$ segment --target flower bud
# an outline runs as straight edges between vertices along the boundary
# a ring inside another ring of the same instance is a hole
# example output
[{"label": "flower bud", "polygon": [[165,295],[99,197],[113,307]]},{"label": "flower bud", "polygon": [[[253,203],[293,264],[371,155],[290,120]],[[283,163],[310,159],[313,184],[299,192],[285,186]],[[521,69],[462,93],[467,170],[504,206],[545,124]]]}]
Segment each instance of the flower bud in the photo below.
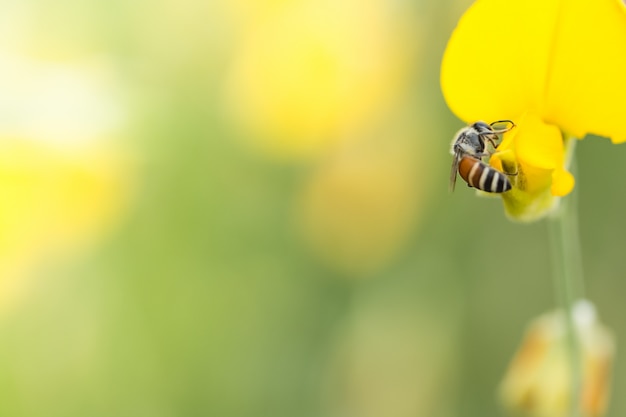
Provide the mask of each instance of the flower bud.
[{"label": "flower bud", "polygon": [[615,348],[614,338],[610,330],[599,322],[594,306],[589,301],[581,300],[572,309],[576,336],[579,346],[579,353],[576,364],[581,371],[580,400],[572,401],[573,382],[566,317],[561,310],[545,314],[534,320],[530,325],[520,347],[511,362],[500,388],[501,399],[508,408],[533,417],[565,417],[569,415],[570,406],[580,407],[580,415],[587,417],[598,417],[604,415],[607,407],[610,388],[610,376]]}]

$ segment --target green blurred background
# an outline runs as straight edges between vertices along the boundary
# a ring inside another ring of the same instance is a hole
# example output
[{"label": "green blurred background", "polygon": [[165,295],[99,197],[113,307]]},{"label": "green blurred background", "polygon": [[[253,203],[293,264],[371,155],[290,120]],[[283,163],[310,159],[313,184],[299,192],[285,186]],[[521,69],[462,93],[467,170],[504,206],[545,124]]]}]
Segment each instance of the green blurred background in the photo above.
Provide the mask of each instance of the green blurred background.
[{"label": "green blurred background", "polygon": [[[448,194],[449,142],[462,123],[449,112],[439,90],[439,67],[446,40],[470,1],[243,0],[227,1],[24,0],[0,3],[0,195],[0,387],[0,415],[33,417],[110,416],[434,417],[504,415],[496,397],[497,387],[530,319],[555,307],[546,225],[509,223],[498,199],[480,198],[464,186]],[[625,327],[624,192],[621,178],[626,149],[599,138],[589,138],[578,145],[578,189],[587,293],[619,340]],[[626,414],[626,399],[620,395],[626,370],[617,356],[610,417]]]}]

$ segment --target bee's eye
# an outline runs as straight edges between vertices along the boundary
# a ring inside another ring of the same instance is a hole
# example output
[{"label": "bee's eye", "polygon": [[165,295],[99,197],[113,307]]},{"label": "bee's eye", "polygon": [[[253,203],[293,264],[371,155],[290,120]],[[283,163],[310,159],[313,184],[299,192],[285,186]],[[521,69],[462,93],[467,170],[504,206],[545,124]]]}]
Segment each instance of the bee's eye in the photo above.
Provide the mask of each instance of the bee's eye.
[{"label": "bee's eye", "polygon": [[480,121],[475,123],[474,122],[474,127],[479,133],[488,132],[492,132],[493,130],[491,126],[484,122]]},{"label": "bee's eye", "polygon": [[474,134],[473,134],[469,137],[469,141],[470,143],[472,148],[476,150],[478,152],[482,152],[484,148],[484,143],[480,135]]}]

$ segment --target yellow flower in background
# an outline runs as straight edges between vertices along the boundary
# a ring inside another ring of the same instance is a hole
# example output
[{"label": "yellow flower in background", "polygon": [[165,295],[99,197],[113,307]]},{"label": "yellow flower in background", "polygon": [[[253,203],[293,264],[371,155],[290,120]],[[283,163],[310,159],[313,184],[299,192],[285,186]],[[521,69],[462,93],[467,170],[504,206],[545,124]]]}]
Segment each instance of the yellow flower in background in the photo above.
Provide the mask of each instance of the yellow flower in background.
[{"label": "yellow flower in background", "polygon": [[[294,205],[294,217],[303,242],[321,262],[350,277],[370,276],[388,264],[407,242],[414,225],[426,179],[415,177],[415,167],[428,165],[431,161],[421,161],[414,136],[407,133],[416,125],[415,115],[406,118],[406,100],[410,95],[418,39],[416,22],[409,3],[396,3],[379,0],[364,2],[356,0],[237,0],[227,4],[239,26],[234,31],[236,35],[224,85],[225,108],[237,133],[249,140],[256,149],[272,156],[294,158],[315,156],[315,165],[304,182]],[[425,155],[431,144],[423,143],[420,151]],[[428,134],[417,139],[427,142]]]},{"label": "yellow flower in background", "polygon": [[122,121],[122,103],[114,97],[115,86],[107,76],[106,64],[99,59],[90,62],[66,63],[30,60],[16,55],[0,54],[0,87],[3,93],[0,99],[0,193],[3,197],[0,206],[0,311],[10,308],[27,289],[29,281],[25,279],[44,261],[84,251],[93,242],[98,240],[113,227],[128,201],[129,189],[129,161],[121,148],[112,142]]},{"label": "yellow flower in background", "polygon": [[[533,417],[568,417],[572,393],[566,322],[566,318],[561,310],[540,316],[530,324],[521,346],[512,361],[501,385],[501,398],[507,407]],[[612,333],[599,322],[594,306],[589,301],[579,301],[573,308],[576,335],[579,339],[581,348],[582,390],[580,407],[583,417],[599,417],[605,414],[610,392],[610,377],[615,348],[615,343]]]},{"label": "yellow flower in background", "polygon": [[626,120],[623,116],[623,99],[626,95],[626,77],[622,74],[626,64],[626,6],[620,0],[599,0],[591,3],[584,0],[561,1],[557,0],[538,1],[477,0],[463,16],[450,39],[442,61],[441,76],[442,91],[451,110],[461,119],[468,123],[478,120],[490,121],[511,119],[519,126],[506,134],[491,164],[511,175],[513,190],[502,195],[507,213],[511,218],[528,221],[542,217],[554,207],[559,197],[568,194],[574,186],[574,179],[568,171],[563,135],[583,138],[587,133],[610,137],[615,144],[626,141]]},{"label": "yellow flower in background", "polygon": [[363,140],[319,165],[304,185],[297,200],[295,208],[295,218],[303,239],[317,256],[328,265],[355,278],[367,277],[381,269],[396,256],[412,234],[416,221],[423,206],[425,183],[419,180],[427,171],[428,161],[419,161],[420,154],[415,148],[411,136],[396,133],[373,140]]},{"label": "yellow flower in background", "polygon": [[353,139],[366,125],[384,118],[405,91],[404,86],[410,75],[411,56],[415,48],[414,30],[409,30],[408,14],[399,7],[383,0],[363,2],[357,0],[323,1],[301,0],[288,2],[270,2],[262,16],[242,33],[242,40],[235,45],[234,54],[226,81],[225,94],[227,105],[235,125],[260,148],[272,154],[291,156],[306,155],[317,152],[339,142]]}]

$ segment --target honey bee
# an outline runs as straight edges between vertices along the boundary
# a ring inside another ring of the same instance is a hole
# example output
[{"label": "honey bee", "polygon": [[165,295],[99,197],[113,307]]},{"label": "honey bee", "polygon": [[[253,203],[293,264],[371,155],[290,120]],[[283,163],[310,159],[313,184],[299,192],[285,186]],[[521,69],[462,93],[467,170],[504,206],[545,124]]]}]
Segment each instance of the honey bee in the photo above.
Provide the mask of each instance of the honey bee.
[{"label": "honey bee", "polygon": [[[515,124],[509,120],[500,120],[490,124],[480,121],[474,123],[460,130],[452,141],[451,153],[454,157],[451,170],[450,183],[450,190],[454,191],[457,173],[464,179],[469,186],[490,193],[502,193],[511,189],[511,184],[506,175],[482,161],[483,158],[492,154],[486,147],[487,141],[495,150],[498,135],[506,132],[514,128]],[[509,123],[509,127],[502,129],[494,129],[494,124]]]}]

